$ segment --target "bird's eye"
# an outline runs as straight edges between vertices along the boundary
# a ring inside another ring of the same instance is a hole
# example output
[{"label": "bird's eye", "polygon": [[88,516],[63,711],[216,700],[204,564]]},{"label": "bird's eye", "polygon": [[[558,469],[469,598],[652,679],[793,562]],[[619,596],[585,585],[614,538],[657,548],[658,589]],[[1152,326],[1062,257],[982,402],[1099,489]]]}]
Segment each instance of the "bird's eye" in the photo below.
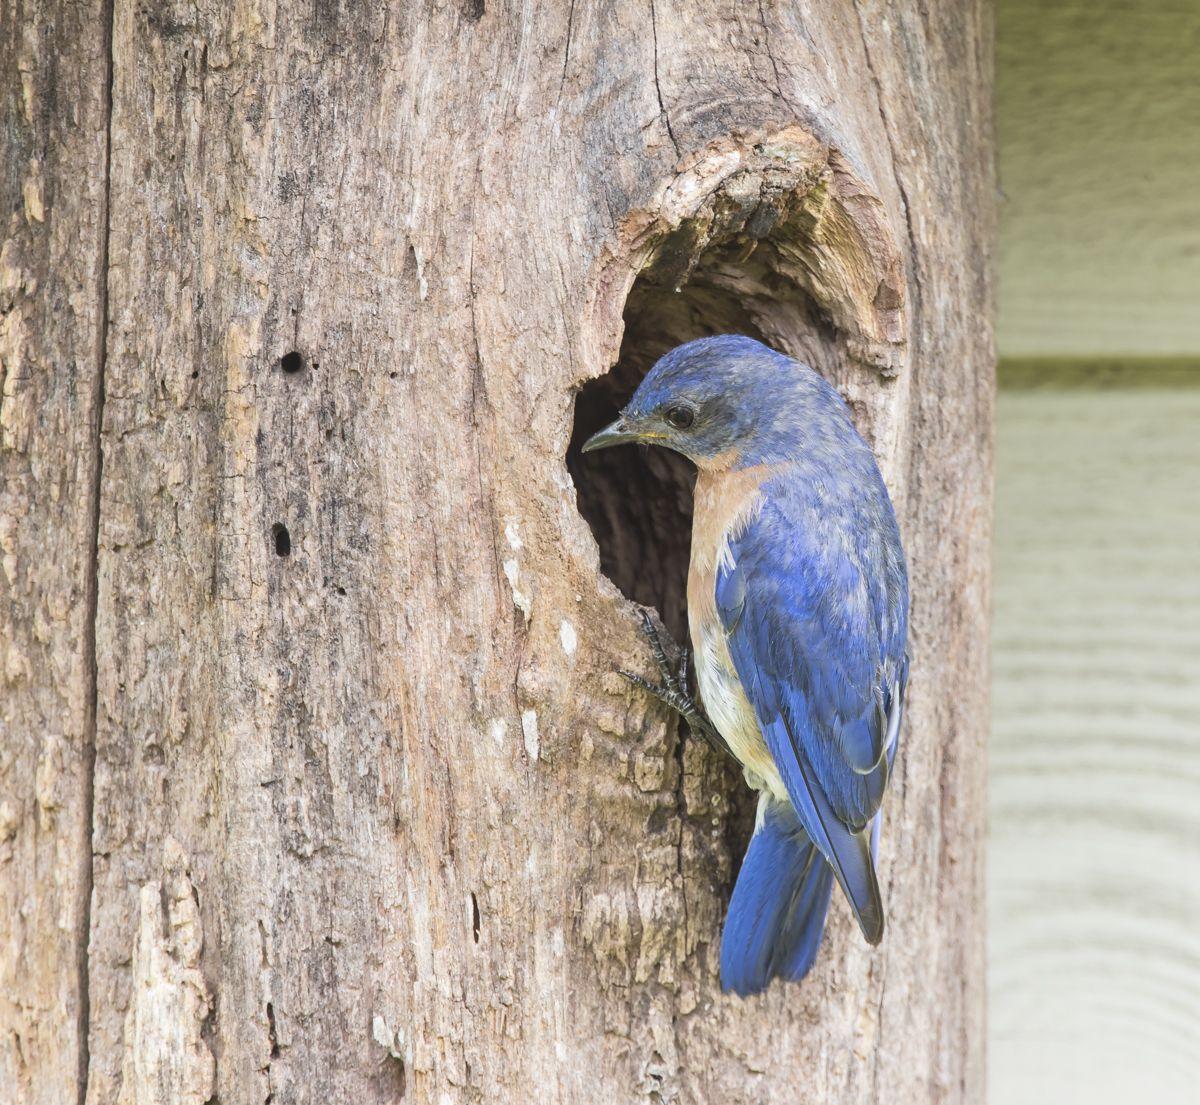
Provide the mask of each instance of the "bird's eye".
[{"label": "bird's eye", "polygon": [[665,420],[673,427],[679,429],[686,429],[693,424],[695,417],[694,411],[689,407],[679,405],[669,408],[665,413]]}]

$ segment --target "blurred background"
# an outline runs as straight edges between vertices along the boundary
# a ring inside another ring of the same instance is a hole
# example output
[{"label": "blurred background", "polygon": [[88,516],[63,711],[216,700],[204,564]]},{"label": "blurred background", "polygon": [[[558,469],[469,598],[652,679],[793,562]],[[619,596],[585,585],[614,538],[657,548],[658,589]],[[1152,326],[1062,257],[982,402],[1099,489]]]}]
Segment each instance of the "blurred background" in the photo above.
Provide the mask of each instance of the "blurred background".
[{"label": "blurred background", "polygon": [[990,1098],[993,1105],[1191,1103],[1200,1102],[1200,3],[1193,0],[1038,4],[1027,0],[999,0],[997,11],[997,111],[1001,213],[999,284],[993,723],[990,814]]}]

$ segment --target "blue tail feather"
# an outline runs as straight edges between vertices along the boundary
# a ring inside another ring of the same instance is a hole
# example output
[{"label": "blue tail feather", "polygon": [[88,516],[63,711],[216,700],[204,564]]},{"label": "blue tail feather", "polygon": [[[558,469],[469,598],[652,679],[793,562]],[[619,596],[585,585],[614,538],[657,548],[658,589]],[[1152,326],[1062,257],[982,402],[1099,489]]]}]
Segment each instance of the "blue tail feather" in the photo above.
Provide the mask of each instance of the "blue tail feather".
[{"label": "blue tail feather", "polygon": [[722,938],[720,962],[722,988],[745,996],[763,991],[774,977],[793,981],[801,979],[812,967],[820,944],[830,899],[833,879],[832,869],[803,829],[790,803],[774,801],[765,795],[760,800],[759,821],[735,885]]}]

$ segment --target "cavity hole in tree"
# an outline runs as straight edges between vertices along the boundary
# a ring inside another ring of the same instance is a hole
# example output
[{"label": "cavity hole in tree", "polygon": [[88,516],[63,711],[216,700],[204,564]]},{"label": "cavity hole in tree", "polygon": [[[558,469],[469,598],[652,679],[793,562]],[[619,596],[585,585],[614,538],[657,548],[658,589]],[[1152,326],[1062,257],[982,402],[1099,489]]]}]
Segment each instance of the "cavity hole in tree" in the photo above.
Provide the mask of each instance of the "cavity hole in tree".
[{"label": "cavity hole in tree", "polygon": [[677,642],[686,641],[686,579],[690,548],[694,469],[686,459],[661,448],[623,446],[584,456],[579,452],[585,439],[615,418],[653,363],[672,347],[691,339],[719,334],[747,334],[826,371],[835,356],[832,325],[798,285],[775,271],[777,242],[738,234],[707,247],[680,281],[673,269],[677,260],[670,237],[635,282],[624,306],[624,333],[618,361],[607,374],[588,382],[578,393],[567,463],[576,487],[579,509],[599,544],[601,569],[631,601],[656,608]]},{"label": "cavity hole in tree", "polygon": [[277,523],[272,528],[272,537],[276,554],[281,557],[286,557],[290,555],[291,551],[291,543],[290,534],[286,526],[281,523]]},{"label": "cavity hole in tree", "polygon": [[304,361],[302,355],[296,351],[289,351],[282,356],[280,360],[280,368],[284,373],[289,375],[298,373],[304,368]]}]

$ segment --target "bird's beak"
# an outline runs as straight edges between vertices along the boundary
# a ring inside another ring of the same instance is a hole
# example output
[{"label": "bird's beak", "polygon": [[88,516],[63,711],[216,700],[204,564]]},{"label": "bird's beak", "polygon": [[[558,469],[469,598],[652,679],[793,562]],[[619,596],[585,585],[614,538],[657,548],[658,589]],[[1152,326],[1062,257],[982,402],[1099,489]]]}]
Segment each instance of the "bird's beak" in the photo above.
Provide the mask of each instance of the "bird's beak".
[{"label": "bird's beak", "polygon": [[581,452],[585,453],[617,445],[642,441],[643,437],[637,432],[629,427],[623,416],[590,437],[582,446]]}]

